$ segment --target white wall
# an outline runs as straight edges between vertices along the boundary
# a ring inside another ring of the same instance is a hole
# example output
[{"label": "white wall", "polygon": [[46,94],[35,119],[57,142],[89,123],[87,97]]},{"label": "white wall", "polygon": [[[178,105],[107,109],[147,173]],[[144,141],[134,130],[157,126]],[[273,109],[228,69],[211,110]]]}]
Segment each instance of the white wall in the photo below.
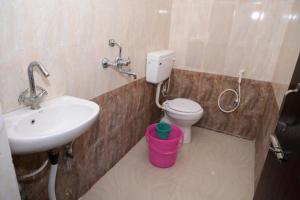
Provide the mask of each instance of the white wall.
[{"label": "white wall", "polygon": [[103,70],[100,63],[103,57],[114,58],[118,51],[108,46],[108,39],[113,38],[120,42],[123,46],[125,56],[129,56],[132,61],[132,69],[137,72],[139,79],[145,75],[145,56],[147,52],[167,48],[169,35],[171,0],[63,0],[28,0],[24,1],[12,0],[0,0],[0,25],[2,29],[0,33],[0,100],[3,106],[3,111],[7,112],[19,107],[17,100],[20,93],[28,87],[28,81],[26,70],[29,63],[34,60],[41,61],[51,74],[48,80],[43,80],[40,75],[36,75],[36,82],[47,90],[49,94],[49,98],[66,94],[90,99],[132,81],[109,69]]}]

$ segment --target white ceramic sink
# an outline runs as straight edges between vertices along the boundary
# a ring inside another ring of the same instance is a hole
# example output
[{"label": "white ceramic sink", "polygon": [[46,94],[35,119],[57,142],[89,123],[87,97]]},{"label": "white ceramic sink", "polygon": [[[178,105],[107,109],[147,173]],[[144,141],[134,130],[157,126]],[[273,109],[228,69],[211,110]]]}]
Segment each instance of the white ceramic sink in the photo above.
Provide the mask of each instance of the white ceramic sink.
[{"label": "white ceramic sink", "polygon": [[73,140],[78,137],[90,127],[96,119],[100,110],[98,105],[94,102],[69,96],[63,96],[42,103],[40,109],[36,110],[32,110],[28,107],[20,109],[4,115],[6,129],[11,149],[13,154],[26,154],[50,150],[63,145]]}]

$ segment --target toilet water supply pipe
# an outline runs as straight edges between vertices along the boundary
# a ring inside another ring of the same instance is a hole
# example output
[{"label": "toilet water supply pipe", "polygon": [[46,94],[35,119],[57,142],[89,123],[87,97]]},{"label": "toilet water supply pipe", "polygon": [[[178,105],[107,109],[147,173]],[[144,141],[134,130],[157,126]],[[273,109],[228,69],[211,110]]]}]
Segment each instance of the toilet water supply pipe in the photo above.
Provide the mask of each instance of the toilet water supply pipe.
[{"label": "toilet water supply pipe", "polygon": [[[242,77],[245,71],[246,70],[240,70],[239,74],[238,85],[238,91],[237,91],[234,89],[227,89],[220,93],[218,100],[218,106],[221,111],[225,113],[231,113],[233,112],[239,107],[241,99],[241,85]],[[221,98],[225,93],[229,93],[227,92],[231,92],[236,96],[236,100],[234,101],[235,105],[232,109],[228,110],[225,109],[221,107],[220,103],[221,99]]]},{"label": "toilet water supply pipe", "polygon": [[167,96],[169,91],[170,83],[171,78],[169,76],[168,80],[167,85],[163,85],[162,91],[161,92],[164,98],[165,97]]},{"label": "toilet water supply pipe", "polygon": [[157,107],[164,110],[164,108],[159,102],[160,93],[161,91],[164,98],[165,97],[166,97],[168,93],[169,89],[170,82],[170,78],[169,76],[167,86],[164,85],[162,92],[161,90],[161,86],[163,85],[164,81],[160,82],[157,86],[156,91],[156,96],[155,100]]},{"label": "toilet water supply pipe", "polygon": [[159,102],[160,93],[161,89],[161,84],[162,86],[163,82],[160,82],[157,86],[156,91],[156,95],[155,102],[158,108],[165,110],[164,109],[164,108]]}]

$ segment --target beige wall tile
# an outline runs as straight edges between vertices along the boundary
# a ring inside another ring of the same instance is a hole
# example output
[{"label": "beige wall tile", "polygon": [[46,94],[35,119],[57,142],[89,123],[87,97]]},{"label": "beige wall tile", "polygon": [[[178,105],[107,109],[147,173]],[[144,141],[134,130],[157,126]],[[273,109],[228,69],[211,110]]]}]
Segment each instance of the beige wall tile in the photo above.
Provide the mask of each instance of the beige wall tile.
[{"label": "beige wall tile", "polygon": [[145,56],[148,51],[168,48],[169,36],[171,0],[89,0],[85,1],[75,0],[60,1],[54,0],[37,1],[39,0],[17,1],[3,0],[0,4],[0,24],[3,29],[0,34],[0,96],[4,113],[19,107],[17,100],[20,93],[28,87],[28,83],[26,71],[29,62],[36,60],[40,61],[47,68],[51,75],[47,81],[36,75],[36,84],[46,88],[49,93],[48,98],[67,94],[87,98],[92,98],[106,92],[130,82],[131,80],[123,77],[111,69],[103,70],[100,63],[103,57],[114,58],[118,50],[108,47],[108,39],[114,38],[122,44],[124,49],[124,55],[130,57],[132,61],[131,66],[140,79],[145,76]]},{"label": "beige wall tile", "polygon": [[[198,71],[235,76],[240,69],[246,69],[245,77],[258,80],[272,81],[276,84],[283,84],[287,87],[299,50],[298,41],[294,41],[298,35],[299,2],[292,0],[259,0],[255,1],[245,0],[169,0],[165,1],[157,0],[152,1],[146,0],[91,0],[82,2],[78,0],[69,1],[47,0],[42,2],[37,0],[21,1],[13,1],[3,0],[0,5],[0,23],[4,30],[0,34],[0,96],[4,112],[18,108],[17,98],[21,91],[28,87],[26,70],[30,61],[37,60],[44,64],[51,73],[48,81],[36,75],[37,83],[48,90],[49,94],[48,98],[66,94],[87,98],[92,98],[132,81],[109,69],[105,70],[101,68],[100,62],[103,57],[113,58],[117,51],[107,46],[108,38],[116,38],[124,47],[124,56],[130,56],[132,62],[131,67],[141,77],[145,77],[145,56],[147,52],[160,49],[169,48],[174,50],[176,54],[176,67],[187,68]],[[277,90],[279,100],[282,96],[283,90]]]},{"label": "beige wall tile", "polygon": [[273,87],[277,101],[277,105],[281,105],[283,98],[284,94],[288,88],[299,54],[300,48],[300,28],[299,30],[300,24],[300,19],[299,21],[300,13],[300,2],[295,0],[292,10],[289,14],[285,16],[289,22],[287,28],[281,48],[277,63],[276,64],[276,68],[274,72],[272,81],[273,83]]},{"label": "beige wall tile", "polygon": [[292,13],[292,7],[295,0],[259,0],[255,1],[245,0],[204,0],[200,1],[196,0],[183,1],[179,0],[173,0],[171,22],[169,48],[175,50],[176,54],[176,67],[190,67],[199,71],[233,76],[237,76],[240,69],[246,69],[245,77],[252,79],[268,81],[272,81],[273,73],[275,69],[286,30],[289,21],[287,17]]}]

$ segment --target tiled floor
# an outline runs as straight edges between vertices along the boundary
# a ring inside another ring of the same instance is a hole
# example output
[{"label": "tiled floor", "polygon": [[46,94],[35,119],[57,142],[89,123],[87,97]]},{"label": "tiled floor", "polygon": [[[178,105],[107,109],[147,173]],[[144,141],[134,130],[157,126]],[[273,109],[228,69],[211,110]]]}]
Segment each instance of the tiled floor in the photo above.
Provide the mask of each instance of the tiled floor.
[{"label": "tiled floor", "polygon": [[166,169],[160,169],[153,166],[148,162],[147,151],[147,145],[144,138],[123,158],[82,197],[81,200],[251,200],[254,188],[254,142],[249,141],[211,131],[195,127],[193,130],[193,139],[192,143],[183,145],[178,157],[177,162],[172,168]]}]

